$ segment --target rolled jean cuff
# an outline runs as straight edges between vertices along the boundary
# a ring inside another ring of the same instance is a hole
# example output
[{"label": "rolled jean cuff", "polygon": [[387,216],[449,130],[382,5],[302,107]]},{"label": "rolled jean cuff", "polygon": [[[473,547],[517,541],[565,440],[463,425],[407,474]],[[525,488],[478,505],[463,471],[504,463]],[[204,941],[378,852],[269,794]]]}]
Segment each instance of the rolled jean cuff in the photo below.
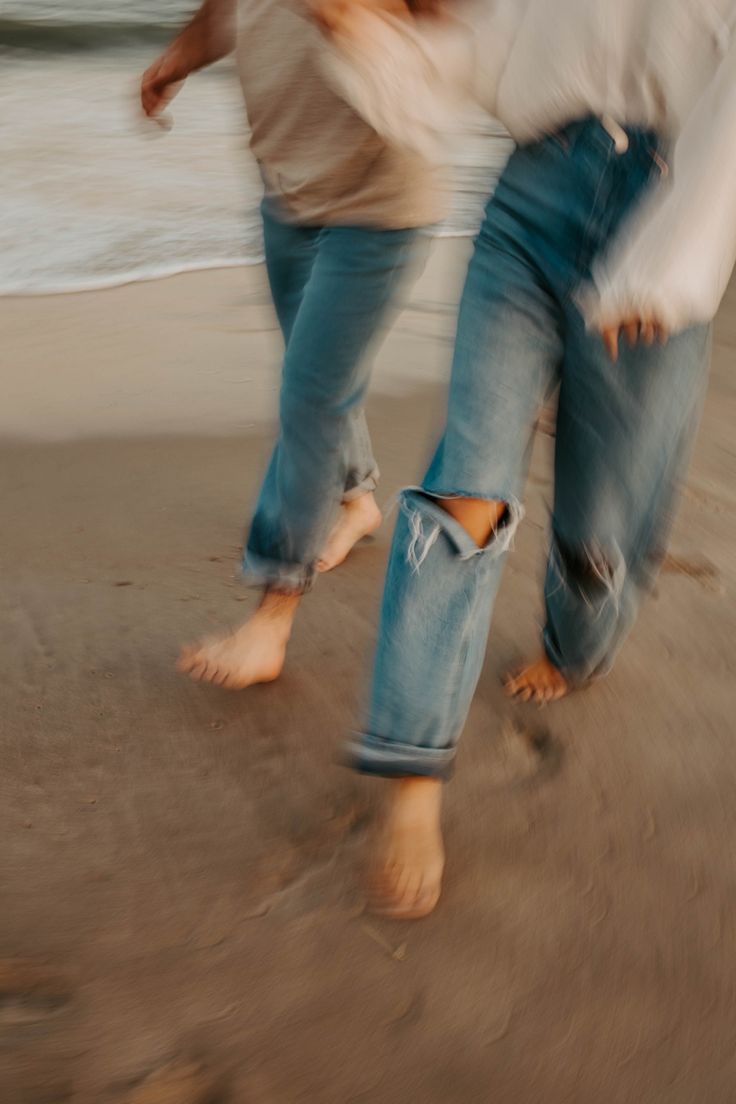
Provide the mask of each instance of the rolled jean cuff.
[{"label": "rolled jean cuff", "polygon": [[380,475],[378,467],[374,467],[358,484],[346,487],[340,502],[345,503],[351,502],[368,493],[373,493],[377,488]]},{"label": "rolled jean cuff", "polygon": [[242,578],[246,585],[284,593],[297,595],[306,593],[313,585],[316,572],[314,567],[296,563],[288,563],[263,557],[246,548],[242,564]]},{"label": "rolled jean cuff", "polygon": [[342,760],[344,764],[362,773],[392,778],[414,776],[447,780],[452,776],[456,748],[431,748],[401,743],[362,733],[356,733],[347,742],[343,750]]},{"label": "rolled jean cuff", "polygon": [[607,676],[613,667],[613,659],[606,658],[599,666],[592,670],[572,667],[566,664],[547,627],[545,627],[542,634],[543,649],[546,657],[550,662],[563,676],[571,689],[576,690],[584,689],[592,683]]}]

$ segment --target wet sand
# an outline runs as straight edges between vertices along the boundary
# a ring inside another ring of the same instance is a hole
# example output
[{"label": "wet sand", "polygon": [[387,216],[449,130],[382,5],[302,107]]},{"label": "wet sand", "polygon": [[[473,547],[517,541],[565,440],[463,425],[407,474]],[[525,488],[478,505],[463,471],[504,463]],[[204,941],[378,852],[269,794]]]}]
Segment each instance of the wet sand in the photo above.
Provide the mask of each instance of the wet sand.
[{"label": "wet sand", "polygon": [[[629,1104],[728,1104],[736,1098],[735,1014],[736,878],[735,445],[736,293],[730,292],[719,319],[714,369],[704,422],[666,570],[611,678],[547,711],[509,705],[500,692],[499,675],[536,646],[550,488],[551,437],[538,433],[526,503],[528,512],[505,575],[485,667],[447,800],[448,880],[437,914],[414,926],[378,921],[365,914],[354,873],[381,787],[336,765],[340,741],[360,713],[391,523],[318,586],[303,609],[282,681],[235,695],[192,685],[173,671],[179,642],[244,616],[254,600],[236,578],[241,531],[268,451],[278,375],[278,344],[259,269],[196,274],[89,295],[0,302],[4,395],[0,411],[2,800],[0,804],[0,1100],[5,1104],[400,1104]],[[382,500],[418,475],[440,415],[464,243],[443,242],[379,356],[369,414],[383,475]]]}]

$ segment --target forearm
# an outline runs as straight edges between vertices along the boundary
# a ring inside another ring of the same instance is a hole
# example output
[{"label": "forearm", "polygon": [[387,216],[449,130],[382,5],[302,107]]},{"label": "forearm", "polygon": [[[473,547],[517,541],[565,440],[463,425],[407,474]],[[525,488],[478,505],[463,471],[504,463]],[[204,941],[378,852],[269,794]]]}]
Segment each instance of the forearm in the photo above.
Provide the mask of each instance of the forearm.
[{"label": "forearm", "polygon": [[224,58],[234,50],[236,41],[236,20],[237,0],[205,0],[192,19],[172,43],[169,49],[173,53],[181,52],[189,58],[196,57],[198,62],[195,68],[202,68]]}]

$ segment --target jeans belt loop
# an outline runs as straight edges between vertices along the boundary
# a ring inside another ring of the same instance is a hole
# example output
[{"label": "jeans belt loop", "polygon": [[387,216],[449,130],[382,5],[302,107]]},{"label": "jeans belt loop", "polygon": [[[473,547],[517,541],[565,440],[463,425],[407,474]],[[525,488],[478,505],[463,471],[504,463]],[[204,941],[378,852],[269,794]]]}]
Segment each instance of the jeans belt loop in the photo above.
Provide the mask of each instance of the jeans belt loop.
[{"label": "jeans belt loop", "polygon": [[617,155],[625,154],[629,148],[629,138],[625,131],[613,117],[605,113],[600,119],[601,124],[613,142]]}]

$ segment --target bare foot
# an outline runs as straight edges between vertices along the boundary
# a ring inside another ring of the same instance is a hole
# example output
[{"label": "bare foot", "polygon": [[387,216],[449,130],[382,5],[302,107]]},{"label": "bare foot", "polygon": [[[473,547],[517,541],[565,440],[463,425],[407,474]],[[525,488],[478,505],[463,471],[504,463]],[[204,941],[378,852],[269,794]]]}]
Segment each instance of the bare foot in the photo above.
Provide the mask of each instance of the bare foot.
[{"label": "bare foot", "polygon": [[187,645],[182,648],[176,669],[197,681],[207,682],[235,691],[259,683],[271,682],[278,678],[284,665],[286,650],[300,596],[266,592],[260,605],[251,618],[231,634],[205,640],[196,645]]},{"label": "bare foot", "polygon": [[388,918],[409,920],[422,918],[433,910],[439,899],[444,865],[444,854],[440,824],[442,782],[427,778],[406,778],[390,783],[393,789],[389,809],[378,844],[369,881],[371,911]]},{"label": "bare foot", "polygon": [[328,538],[317,567],[319,572],[328,572],[343,562],[357,542],[376,531],[381,524],[382,516],[372,493],[367,493],[355,499],[345,503],[341,507],[340,517]]},{"label": "bare foot", "polygon": [[542,656],[539,660],[506,677],[504,684],[507,695],[524,702],[533,701],[541,705],[559,700],[570,692],[571,687],[562,673],[546,656]]}]

